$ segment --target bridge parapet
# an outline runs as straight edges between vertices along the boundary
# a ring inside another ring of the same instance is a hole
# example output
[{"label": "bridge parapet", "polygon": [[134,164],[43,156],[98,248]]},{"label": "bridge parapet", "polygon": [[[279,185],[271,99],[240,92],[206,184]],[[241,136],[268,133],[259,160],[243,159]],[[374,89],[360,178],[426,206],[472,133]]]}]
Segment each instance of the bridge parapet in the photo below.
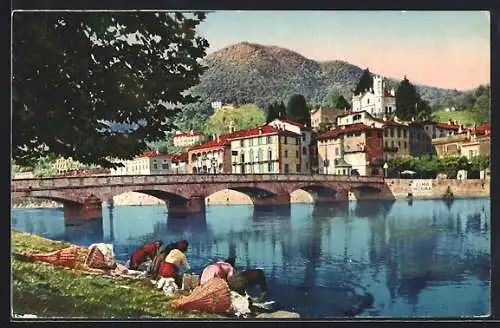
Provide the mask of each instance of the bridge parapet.
[{"label": "bridge parapet", "polygon": [[271,182],[336,182],[357,183],[384,184],[384,178],[373,176],[359,177],[328,175],[281,174],[232,174],[200,175],[186,174],[184,175],[144,175],[110,176],[76,177],[51,178],[29,179],[17,179],[12,181],[11,187],[11,191],[33,189],[52,189],[76,187],[86,187],[112,185],[136,185],[159,184],[195,184],[218,183],[248,183]]}]

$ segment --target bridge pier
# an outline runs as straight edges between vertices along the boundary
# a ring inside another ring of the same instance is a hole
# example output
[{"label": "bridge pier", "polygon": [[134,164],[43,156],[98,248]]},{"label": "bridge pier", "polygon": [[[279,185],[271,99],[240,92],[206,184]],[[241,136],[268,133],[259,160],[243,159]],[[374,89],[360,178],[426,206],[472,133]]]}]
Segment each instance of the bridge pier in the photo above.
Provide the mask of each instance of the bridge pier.
[{"label": "bridge pier", "polygon": [[97,219],[102,218],[102,207],[101,200],[92,195],[86,199],[83,204],[75,203],[64,203],[64,218],[68,220],[75,219],[82,219],[86,220]]},{"label": "bridge pier", "polygon": [[267,212],[271,211],[272,212],[276,211],[278,212],[289,213],[291,208],[291,199],[290,194],[286,193],[281,194],[276,194],[275,196],[269,197],[264,198],[252,197],[252,199],[254,206],[254,211],[261,212]]},{"label": "bridge pier", "polygon": [[205,212],[205,197],[193,197],[183,202],[181,201],[166,201],[169,215],[184,215],[192,213]]},{"label": "bridge pier", "polygon": [[335,195],[315,195],[314,200],[314,204],[322,204],[335,202],[336,198]]},{"label": "bridge pier", "polygon": [[347,189],[337,189],[335,195],[334,202],[348,202],[349,200],[349,190]]}]

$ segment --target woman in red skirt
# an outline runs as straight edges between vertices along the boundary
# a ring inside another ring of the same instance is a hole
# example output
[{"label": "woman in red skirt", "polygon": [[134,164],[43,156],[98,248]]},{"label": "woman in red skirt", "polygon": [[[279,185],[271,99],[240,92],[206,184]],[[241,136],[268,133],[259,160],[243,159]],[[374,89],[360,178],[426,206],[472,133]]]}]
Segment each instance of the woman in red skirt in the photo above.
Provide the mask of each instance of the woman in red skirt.
[{"label": "woman in red skirt", "polygon": [[157,240],[146,244],[142,246],[133,252],[130,259],[129,268],[133,270],[137,270],[138,266],[144,262],[149,258],[152,260],[156,256],[158,249],[162,246],[162,241]]},{"label": "woman in red skirt", "polygon": [[159,276],[166,278],[175,278],[177,283],[178,277],[178,273],[180,268],[185,268],[186,272],[190,271],[190,267],[185,255],[188,248],[188,243],[185,239],[177,243],[177,249],[172,249],[166,257],[164,262],[160,265]]}]

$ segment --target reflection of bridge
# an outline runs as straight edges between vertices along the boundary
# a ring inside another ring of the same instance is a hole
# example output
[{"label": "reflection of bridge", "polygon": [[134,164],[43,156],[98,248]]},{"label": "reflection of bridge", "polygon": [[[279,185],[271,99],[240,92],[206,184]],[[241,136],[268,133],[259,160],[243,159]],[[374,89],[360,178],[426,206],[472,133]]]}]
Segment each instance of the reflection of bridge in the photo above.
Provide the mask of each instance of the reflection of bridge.
[{"label": "reflection of bridge", "polygon": [[11,186],[12,198],[27,197],[48,199],[64,203],[65,217],[82,217],[86,218],[101,217],[101,201],[111,202],[114,196],[127,192],[138,192],[150,195],[163,200],[168,204],[169,212],[178,213],[203,211],[206,197],[220,190],[229,189],[247,194],[256,206],[290,204],[290,193],[299,189],[309,192],[315,202],[324,202],[347,201],[349,192],[376,194],[385,188],[384,178],[380,177],[355,177],[326,175],[254,174],[192,175],[152,175],[116,176],[73,177],[13,180]]}]

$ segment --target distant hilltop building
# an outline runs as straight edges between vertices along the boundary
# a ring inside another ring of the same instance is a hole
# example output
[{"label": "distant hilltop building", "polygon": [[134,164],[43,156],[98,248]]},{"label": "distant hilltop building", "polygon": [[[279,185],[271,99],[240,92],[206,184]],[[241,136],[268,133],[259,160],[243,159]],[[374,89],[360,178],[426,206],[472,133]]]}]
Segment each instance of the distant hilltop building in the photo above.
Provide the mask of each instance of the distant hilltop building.
[{"label": "distant hilltop building", "polygon": [[177,131],[174,137],[173,138],[173,142],[174,146],[179,147],[188,147],[197,144],[202,141],[204,136],[203,132],[197,132],[191,131],[187,133],[184,133]]},{"label": "distant hilltop building", "polygon": [[370,89],[353,96],[352,99],[352,112],[358,112],[365,111],[376,117],[383,117],[384,115],[391,116],[395,114],[396,110],[395,92],[392,88],[389,92],[386,88],[385,79],[378,75],[373,76],[373,85]]},{"label": "distant hilltop building", "polygon": [[211,103],[211,107],[215,110],[221,108],[222,106],[222,102],[220,101],[216,101]]},{"label": "distant hilltop building", "polygon": [[216,111],[222,109],[233,109],[234,107],[234,105],[232,104],[224,104],[224,103],[220,101],[216,101],[211,103],[211,107]]}]

